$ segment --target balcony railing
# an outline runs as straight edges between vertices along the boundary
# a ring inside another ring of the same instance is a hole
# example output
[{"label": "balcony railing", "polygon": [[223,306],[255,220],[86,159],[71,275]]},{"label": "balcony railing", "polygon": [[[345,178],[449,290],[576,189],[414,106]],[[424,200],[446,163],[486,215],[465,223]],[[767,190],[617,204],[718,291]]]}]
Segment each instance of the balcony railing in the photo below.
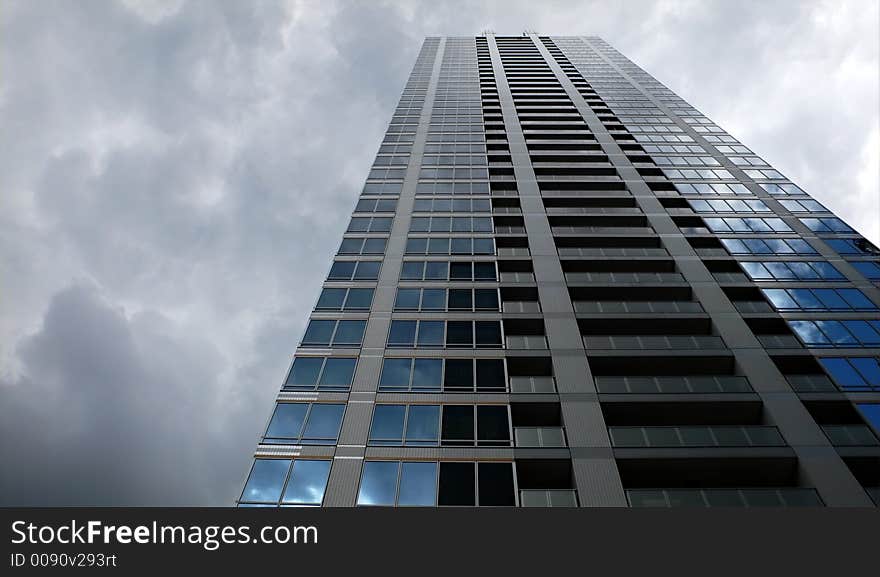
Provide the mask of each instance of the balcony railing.
[{"label": "balcony railing", "polygon": [[557,251],[560,256],[566,256],[589,257],[593,256],[610,257],[618,257],[622,256],[641,257],[668,256],[668,252],[663,248],[655,247],[559,247]]},{"label": "balcony railing", "polygon": [[559,427],[516,427],[514,430],[515,446],[520,447],[566,447],[567,445],[563,428]]},{"label": "balcony railing", "polygon": [[760,447],[785,446],[785,442],[777,428],[772,426],[659,426],[655,427],[608,427],[613,447]]},{"label": "balcony railing", "polygon": [[592,314],[597,313],[702,313],[703,309],[698,302],[688,301],[575,301],[573,305],[576,313]]},{"label": "balcony railing", "polygon": [[510,384],[510,389],[512,393],[556,393],[555,380],[552,376],[511,376],[509,380]]},{"label": "balcony railing", "polygon": [[714,488],[710,489],[649,489],[627,490],[627,497],[631,507],[779,507],[824,506],[815,490],[810,488],[747,488],[739,489],[733,488],[727,489]]},{"label": "balcony railing", "polygon": [[520,491],[520,506],[525,507],[577,507],[577,502],[576,491],[572,490],[538,490],[531,489]]},{"label": "balcony railing", "polygon": [[675,349],[679,350],[720,349],[726,348],[721,337],[708,335],[588,335],[583,337],[584,345],[587,349],[614,350],[666,350]]},{"label": "balcony railing", "polygon": [[543,335],[506,335],[506,347],[509,349],[516,349],[539,350],[548,348],[546,337]]},{"label": "balcony railing", "polygon": [[672,272],[567,272],[565,275],[566,281],[570,283],[668,283],[685,282],[681,274]]},{"label": "balcony railing", "polygon": [[875,446],[880,445],[880,441],[868,426],[860,424],[850,424],[846,425],[821,425],[822,429],[833,445],[838,446]]},{"label": "balcony railing", "polygon": [[753,391],[746,377],[731,375],[706,375],[704,376],[604,376],[596,377],[596,385],[599,392],[605,394],[682,394],[695,393],[700,394],[723,393],[748,393]]}]

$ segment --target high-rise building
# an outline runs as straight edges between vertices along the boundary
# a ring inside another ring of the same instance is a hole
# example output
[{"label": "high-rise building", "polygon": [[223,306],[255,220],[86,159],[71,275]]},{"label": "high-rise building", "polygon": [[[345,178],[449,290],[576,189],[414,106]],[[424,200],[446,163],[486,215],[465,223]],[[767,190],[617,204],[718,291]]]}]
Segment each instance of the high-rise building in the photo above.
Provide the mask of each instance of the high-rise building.
[{"label": "high-rise building", "polygon": [[360,196],[302,340],[296,350],[237,504],[241,505],[390,506],[870,506],[880,499],[880,250],[741,143],[598,37],[499,36],[489,33],[475,37],[426,38]]}]

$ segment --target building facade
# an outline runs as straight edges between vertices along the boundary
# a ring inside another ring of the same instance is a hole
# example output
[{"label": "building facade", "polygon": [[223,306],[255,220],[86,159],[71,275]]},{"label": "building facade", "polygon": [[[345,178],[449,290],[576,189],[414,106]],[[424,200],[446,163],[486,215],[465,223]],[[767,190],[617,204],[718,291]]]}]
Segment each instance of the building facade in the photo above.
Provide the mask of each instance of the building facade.
[{"label": "building facade", "polygon": [[237,503],[241,506],[871,506],[880,501],[880,251],[749,149],[598,37],[497,36],[490,33],[475,37],[428,37],[421,48],[266,427]]}]

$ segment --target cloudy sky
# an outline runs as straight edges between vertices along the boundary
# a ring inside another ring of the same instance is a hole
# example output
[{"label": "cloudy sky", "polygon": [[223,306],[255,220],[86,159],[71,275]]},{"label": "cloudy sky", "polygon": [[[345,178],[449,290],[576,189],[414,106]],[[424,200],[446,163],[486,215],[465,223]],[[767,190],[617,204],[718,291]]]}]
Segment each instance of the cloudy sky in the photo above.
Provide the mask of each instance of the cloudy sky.
[{"label": "cloudy sky", "polygon": [[230,505],[235,497],[276,393],[409,69],[425,34],[519,33],[526,28],[547,34],[599,34],[748,145],[875,242],[880,241],[878,1],[833,1],[481,2],[375,2],[91,1],[5,0],[0,8],[0,453],[0,504]]}]

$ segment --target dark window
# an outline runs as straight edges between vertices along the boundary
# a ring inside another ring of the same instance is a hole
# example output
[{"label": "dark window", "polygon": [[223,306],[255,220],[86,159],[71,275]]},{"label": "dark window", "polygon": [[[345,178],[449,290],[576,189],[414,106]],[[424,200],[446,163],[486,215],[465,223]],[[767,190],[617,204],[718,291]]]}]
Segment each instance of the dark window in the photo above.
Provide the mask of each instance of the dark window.
[{"label": "dark window", "polygon": [[479,499],[479,506],[514,506],[516,502],[514,487],[512,466],[508,463],[478,463]]},{"label": "dark window", "polygon": [[450,289],[448,296],[448,308],[451,310],[457,309],[470,310],[473,308],[473,304],[472,291],[469,289]]},{"label": "dark window", "polygon": [[472,445],[474,438],[474,407],[471,405],[445,405],[442,414],[442,445]]},{"label": "dark window", "polygon": [[438,505],[443,506],[476,506],[475,489],[475,472],[473,463],[454,463],[444,462],[440,463]]},{"label": "dark window", "polygon": [[476,387],[477,391],[481,391],[506,390],[506,386],[503,360],[499,359],[476,359]]},{"label": "dark window", "polygon": [[473,347],[473,326],[471,321],[448,321],[447,326],[448,327],[446,345],[453,347]]},{"label": "dark window", "polygon": [[479,347],[501,347],[501,334],[500,323],[496,321],[475,321],[476,331],[476,345]]},{"label": "dark window", "polygon": [[464,389],[473,390],[474,385],[473,364],[470,359],[447,359],[444,383],[444,389]]},{"label": "dark window", "polygon": [[476,310],[498,310],[499,308],[498,294],[496,290],[492,289],[474,289],[474,305]]},{"label": "dark window", "polygon": [[477,408],[477,441],[478,445],[494,446],[510,446],[510,436],[508,414],[507,407],[502,405],[479,405]]}]

